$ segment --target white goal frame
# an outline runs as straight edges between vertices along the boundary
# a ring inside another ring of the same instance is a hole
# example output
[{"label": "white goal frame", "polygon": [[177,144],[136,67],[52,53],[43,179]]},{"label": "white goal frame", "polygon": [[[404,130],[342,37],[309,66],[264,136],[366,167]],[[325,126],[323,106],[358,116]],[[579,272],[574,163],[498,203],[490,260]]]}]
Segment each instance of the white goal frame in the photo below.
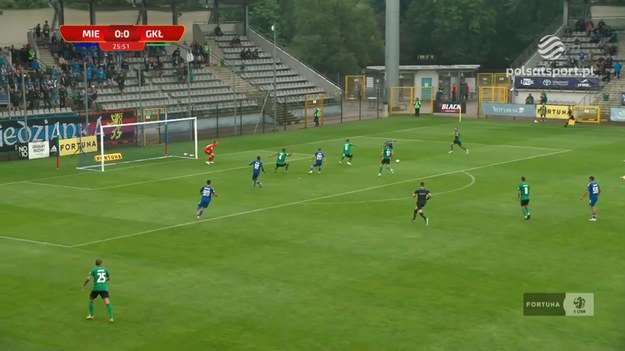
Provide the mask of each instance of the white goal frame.
[{"label": "white goal frame", "polygon": [[[194,142],[194,152],[193,156],[189,156],[190,159],[198,159],[198,130],[197,117],[188,117],[184,118],[168,120],[169,119],[158,121],[140,122],[116,124],[100,125],[99,131],[100,155],[100,169],[103,173],[105,170],[105,161],[104,157],[105,153],[105,145],[104,141],[105,135],[104,130],[109,128],[120,127],[155,125],[159,124],[165,126],[169,123],[175,123],[187,121],[191,121],[192,125]],[[171,155],[166,153],[165,155],[161,156],[142,159],[138,160],[124,161],[109,163],[109,165],[118,164],[139,162],[144,161],[174,157],[182,157],[177,155]],[[168,141],[165,145],[167,151]]]}]

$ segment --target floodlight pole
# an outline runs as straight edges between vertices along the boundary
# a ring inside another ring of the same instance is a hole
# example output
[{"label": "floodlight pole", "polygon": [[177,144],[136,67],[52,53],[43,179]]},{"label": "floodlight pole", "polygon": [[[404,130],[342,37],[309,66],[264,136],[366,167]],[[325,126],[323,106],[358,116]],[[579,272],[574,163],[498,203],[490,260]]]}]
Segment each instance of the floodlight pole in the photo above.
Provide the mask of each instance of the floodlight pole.
[{"label": "floodlight pole", "polygon": [[275,23],[270,27],[273,32],[273,45],[274,43],[273,52],[273,92],[274,98],[273,103],[274,125],[273,132],[277,131],[277,85],[276,87],[277,81],[276,63],[277,47],[277,27]]}]

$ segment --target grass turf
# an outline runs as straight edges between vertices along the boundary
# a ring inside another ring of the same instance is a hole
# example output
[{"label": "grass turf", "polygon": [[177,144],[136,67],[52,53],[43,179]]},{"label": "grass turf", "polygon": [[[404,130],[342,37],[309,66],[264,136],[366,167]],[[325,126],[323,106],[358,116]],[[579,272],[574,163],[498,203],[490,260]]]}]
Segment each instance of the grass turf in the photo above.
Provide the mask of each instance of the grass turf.
[{"label": "grass turf", "polygon": [[[0,256],[0,307],[0,350],[532,350],[621,350],[625,347],[621,329],[625,308],[621,300],[625,284],[622,271],[623,180],[622,129],[610,126],[580,125],[565,130],[560,123],[544,125],[509,121],[464,120],[461,126],[462,137],[471,154],[448,151],[455,119],[400,117],[273,134],[222,139],[216,150],[216,163],[207,167],[203,160],[169,159],[109,167],[104,173],[74,170],[75,159],[63,159],[63,168],[56,172],[53,159],[0,163]],[[595,292],[595,317],[523,317],[522,311],[523,292]],[[101,301],[96,302],[96,321],[86,321],[88,292],[79,287],[96,257],[102,257],[112,276],[110,290],[117,321],[110,325]],[[410,221],[414,204],[411,193],[422,179],[434,195],[426,208],[430,226]],[[590,223],[588,205],[580,199],[589,175],[594,175],[604,191],[598,204],[599,222]],[[381,146],[386,138],[397,138],[395,172],[377,176]],[[194,219],[199,188],[210,177],[218,193],[200,222]],[[520,176],[527,176],[532,192],[532,220],[524,221],[515,193]],[[263,189],[252,188],[247,162],[262,155],[267,174],[262,174]],[[284,145],[291,153],[289,174],[273,173],[273,154]],[[307,174],[315,148],[322,147],[328,156],[322,174]],[[353,166],[338,163],[342,143],[348,136],[355,144]]]}]

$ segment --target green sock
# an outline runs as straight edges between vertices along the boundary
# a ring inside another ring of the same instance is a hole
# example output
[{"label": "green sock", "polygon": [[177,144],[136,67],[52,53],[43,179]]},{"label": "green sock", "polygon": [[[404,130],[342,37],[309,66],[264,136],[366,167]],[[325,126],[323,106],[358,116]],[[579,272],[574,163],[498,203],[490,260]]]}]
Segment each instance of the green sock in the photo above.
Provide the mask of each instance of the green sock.
[{"label": "green sock", "polygon": [[526,207],[526,211],[528,215],[530,214],[530,210],[529,207]]},{"label": "green sock", "polygon": [[381,165],[379,168],[379,173],[381,173],[383,168]]},{"label": "green sock", "polygon": [[89,305],[89,315],[93,316],[94,312],[94,305],[93,301],[90,301],[88,307]]},{"label": "green sock", "polygon": [[110,303],[106,305],[107,310],[109,315],[112,320],[113,316],[113,311],[112,306]]}]

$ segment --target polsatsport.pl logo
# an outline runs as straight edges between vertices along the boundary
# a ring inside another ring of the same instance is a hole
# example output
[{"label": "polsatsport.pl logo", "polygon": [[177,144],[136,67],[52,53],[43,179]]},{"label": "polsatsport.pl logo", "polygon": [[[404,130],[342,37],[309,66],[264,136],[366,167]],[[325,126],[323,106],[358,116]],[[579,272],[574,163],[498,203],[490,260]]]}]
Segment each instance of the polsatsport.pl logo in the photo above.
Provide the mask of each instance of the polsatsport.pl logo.
[{"label": "polsatsport.pl logo", "polygon": [[546,60],[551,61],[559,59],[565,52],[565,48],[564,44],[560,38],[556,36],[552,35],[546,35],[539,40],[538,47],[538,52],[541,57]]},{"label": "polsatsport.pl logo", "polygon": [[528,67],[522,66],[518,68],[511,68],[513,67],[506,68],[506,77],[520,76],[527,77],[540,77],[563,78],[571,77],[582,78],[597,76],[595,74],[594,67],[585,68],[571,67],[561,67],[557,68],[545,67]]}]

